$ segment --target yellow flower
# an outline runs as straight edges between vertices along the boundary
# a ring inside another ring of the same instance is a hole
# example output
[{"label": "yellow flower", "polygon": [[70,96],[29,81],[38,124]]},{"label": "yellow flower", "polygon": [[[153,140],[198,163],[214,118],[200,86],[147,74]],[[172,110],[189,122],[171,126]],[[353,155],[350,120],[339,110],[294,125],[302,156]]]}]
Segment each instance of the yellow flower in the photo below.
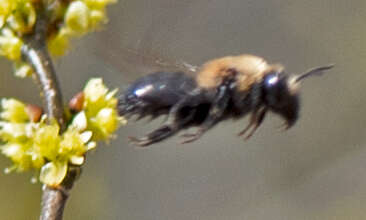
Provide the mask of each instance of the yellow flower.
[{"label": "yellow flower", "polygon": [[89,23],[91,28],[98,28],[99,24],[103,22],[104,23],[108,22],[104,11],[98,10],[91,10],[90,12],[89,19]]},{"label": "yellow flower", "polygon": [[103,140],[108,140],[112,135],[118,128],[120,124],[126,122],[118,116],[116,108],[117,103],[117,99],[115,97],[117,90],[113,90],[110,93],[103,83],[102,79],[98,78],[90,80],[87,84],[84,89],[84,95],[85,99],[84,104],[84,109],[87,120],[87,130],[90,130],[94,133],[92,138],[94,141]]},{"label": "yellow flower", "polygon": [[18,37],[14,36],[1,36],[0,34],[0,55],[2,55],[6,57],[11,60],[17,60],[20,58],[21,54],[21,48],[23,44],[23,43]]},{"label": "yellow flower", "polygon": [[15,1],[13,0],[0,0],[0,15],[2,15],[6,16],[10,14],[13,9],[15,5]]},{"label": "yellow flower", "polygon": [[19,101],[15,99],[2,99],[1,101],[1,105],[3,110],[0,114],[0,117],[5,120],[11,122],[24,122],[29,121],[29,117],[26,110],[26,105]]},{"label": "yellow flower", "polygon": [[89,16],[90,10],[86,4],[84,2],[80,1],[73,1],[69,6],[65,14],[65,23],[70,32],[76,34],[82,34],[88,31],[89,25]]},{"label": "yellow flower", "polygon": [[59,56],[63,55],[69,47],[69,39],[70,37],[66,29],[62,28],[57,34],[55,34],[48,39],[48,48],[52,55]]},{"label": "yellow flower", "polygon": [[43,122],[41,122],[35,130],[33,136],[34,148],[38,150],[42,156],[46,158],[48,160],[56,160],[59,155],[59,146],[60,142],[59,129],[60,129],[57,123],[53,122],[52,124],[48,125]]},{"label": "yellow flower", "polygon": [[34,24],[35,24],[36,18],[36,12],[32,4],[28,1],[22,0],[18,0],[16,6],[12,12],[9,16],[7,20],[8,25],[15,31],[24,34],[22,33],[27,33],[31,31]]},{"label": "yellow flower", "polygon": [[114,0],[83,0],[88,6],[89,7],[93,9],[103,10],[106,6],[108,4],[115,3],[118,1]]},{"label": "yellow flower", "polygon": [[32,141],[28,140],[18,141],[11,141],[1,146],[1,150],[4,155],[8,157],[12,160],[14,164],[12,169],[13,169],[19,172],[28,170],[33,168],[38,169],[42,167],[45,162],[45,161],[41,154],[32,147]]},{"label": "yellow flower", "polygon": [[86,148],[85,143],[82,138],[79,131],[76,130],[71,128],[64,132],[62,136],[62,141],[61,139],[59,150],[59,154],[66,158],[70,158],[70,156],[74,155],[79,156],[84,155],[85,151],[86,153]]},{"label": "yellow flower", "polygon": [[18,143],[10,143],[2,146],[1,149],[3,154],[8,157],[14,162],[15,166],[14,168],[18,171],[24,171],[29,169],[32,167],[31,156],[27,155],[26,151],[29,146]]},{"label": "yellow flower", "polygon": [[48,185],[49,186],[56,186],[60,184],[65,177],[67,172],[67,162],[65,161],[55,161],[53,162],[49,162],[46,164],[41,168],[40,177],[40,181],[43,183]]},{"label": "yellow flower", "polygon": [[14,141],[23,140],[27,138],[27,131],[29,128],[26,123],[22,123],[6,122],[0,121],[0,138],[5,141]]},{"label": "yellow flower", "polygon": [[22,62],[14,62],[14,68],[15,72],[14,74],[19,77],[22,78],[24,78],[32,75],[33,74],[33,70],[29,64]]},{"label": "yellow flower", "polygon": [[92,126],[96,129],[98,129],[98,132],[95,132],[95,139],[106,139],[112,134],[116,131],[119,126],[119,122],[117,113],[114,109],[110,108],[102,108],[95,117],[91,119]]},{"label": "yellow flower", "polygon": [[84,162],[84,156],[89,148],[86,144],[90,139],[91,135],[91,132],[85,132],[81,133],[77,130],[69,127],[63,134],[60,139],[59,145],[57,147],[56,157],[52,157],[51,162],[44,165],[41,169],[40,178],[41,182],[51,186],[55,186],[60,184],[65,177],[67,169],[69,163],[76,165],[82,165]]}]

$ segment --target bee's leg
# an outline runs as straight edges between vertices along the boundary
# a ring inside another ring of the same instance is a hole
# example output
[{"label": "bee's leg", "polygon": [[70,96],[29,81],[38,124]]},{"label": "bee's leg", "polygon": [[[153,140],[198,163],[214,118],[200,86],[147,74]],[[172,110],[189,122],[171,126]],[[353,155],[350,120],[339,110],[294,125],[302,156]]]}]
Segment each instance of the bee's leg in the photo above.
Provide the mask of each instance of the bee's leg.
[{"label": "bee's leg", "polygon": [[189,106],[189,104],[192,104],[192,100],[196,100],[195,97],[188,96],[183,99],[171,108],[168,117],[166,121],[162,126],[155,130],[140,138],[133,137],[129,137],[130,141],[140,146],[147,146],[156,142],[158,142],[171,136],[184,127],[189,121],[193,119],[195,112],[195,108],[189,109],[183,117],[181,111],[183,107]]},{"label": "bee's leg", "polygon": [[218,122],[220,121],[228,105],[230,98],[230,92],[228,86],[224,85],[220,87],[217,96],[210,109],[206,118],[203,123],[199,126],[198,130],[194,133],[188,133],[181,136],[185,138],[181,143],[183,144],[192,142],[198,139],[208,130]]},{"label": "bee's leg", "polygon": [[259,109],[260,108],[256,109],[255,109],[250,116],[249,122],[247,126],[240,132],[239,131],[238,136],[244,135],[251,127],[255,125],[257,120]]},{"label": "bee's leg", "polygon": [[167,138],[177,132],[181,127],[182,126],[178,123],[173,123],[175,124],[165,124],[159,128],[140,138],[133,137],[129,137],[129,140],[137,145],[142,147],[147,146],[151,144],[155,143]]},{"label": "bee's leg", "polygon": [[250,121],[246,128],[241,131],[238,135],[240,136],[245,134],[246,133],[251,129],[251,130],[247,136],[246,135],[245,140],[249,139],[255,132],[259,126],[260,126],[264,119],[266,114],[267,110],[264,106],[263,108],[256,110],[253,112],[250,118]]}]

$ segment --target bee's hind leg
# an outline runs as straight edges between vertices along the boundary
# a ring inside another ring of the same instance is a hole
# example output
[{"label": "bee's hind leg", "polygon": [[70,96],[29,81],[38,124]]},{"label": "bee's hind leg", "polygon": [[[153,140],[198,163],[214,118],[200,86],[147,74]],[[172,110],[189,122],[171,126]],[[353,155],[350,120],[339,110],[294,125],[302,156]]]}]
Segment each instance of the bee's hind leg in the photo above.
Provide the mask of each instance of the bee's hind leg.
[{"label": "bee's hind leg", "polygon": [[129,137],[129,140],[133,143],[137,145],[142,147],[147,146],[154,143],[158,142],[172,135],[180,129],[180,126],[176,124],[165,124],[159,128],[140,138],[133,137]]},{"label": "bee's hind leg", "polygon": [[169,113],[168,117],[166,121],[162,126],[155,130],[140,138],[133,137],[129,137],[129,140],[139,146],[147,146],[165,139],[173,135],[181,129],[188,123],[193,119],[195,112],[196,112],[194,108],[187,108],[187,111],[185,111],[185,114],[182,114],[183,109],[187,106],[192,103],[192,97],[188,96],[173,106]]}]

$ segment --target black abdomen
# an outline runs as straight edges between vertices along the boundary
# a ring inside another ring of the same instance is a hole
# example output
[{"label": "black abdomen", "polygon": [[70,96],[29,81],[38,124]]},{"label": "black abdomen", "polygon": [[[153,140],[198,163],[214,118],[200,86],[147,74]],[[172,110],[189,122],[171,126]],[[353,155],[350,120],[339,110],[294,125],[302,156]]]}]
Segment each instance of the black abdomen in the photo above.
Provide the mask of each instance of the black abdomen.
[{"label": "black abdomen", "polygon": [[159,72],[155,73],[152,73],[137,80],[131,84],[120,98],[118,104],[119,114],[124,116],[137,115],[141,117],[148,115],[157,116],[168,112],[170,108],[190,92],[196,88],[196,84],[193,78],[181,72],[176,72],[172,73],[166,72]]}]

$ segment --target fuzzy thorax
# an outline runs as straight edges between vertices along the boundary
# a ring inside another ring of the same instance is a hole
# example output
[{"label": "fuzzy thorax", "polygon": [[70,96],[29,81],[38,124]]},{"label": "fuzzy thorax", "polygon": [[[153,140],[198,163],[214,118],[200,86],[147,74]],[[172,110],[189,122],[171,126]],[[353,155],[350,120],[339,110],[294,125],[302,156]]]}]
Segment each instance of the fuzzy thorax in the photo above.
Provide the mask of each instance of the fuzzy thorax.
[{"label": "fuzzy thorax", "polygon": [[202,88],[209,89],[215,88],[220,85],[223,81],[225,79],[233,74],[236,74],[236,79],[237,87],[238,91],[246,91],[251,88],[252,85],[261,81],[265,75],[273,71],[279,71],[283,70],[283,65],[271,65],[266,62],[263,58],[257,56],[246,54],[236,56],[228,56],[221,58],[216,59],[209,61],[202,66],[196,77],[197,84]]}]

